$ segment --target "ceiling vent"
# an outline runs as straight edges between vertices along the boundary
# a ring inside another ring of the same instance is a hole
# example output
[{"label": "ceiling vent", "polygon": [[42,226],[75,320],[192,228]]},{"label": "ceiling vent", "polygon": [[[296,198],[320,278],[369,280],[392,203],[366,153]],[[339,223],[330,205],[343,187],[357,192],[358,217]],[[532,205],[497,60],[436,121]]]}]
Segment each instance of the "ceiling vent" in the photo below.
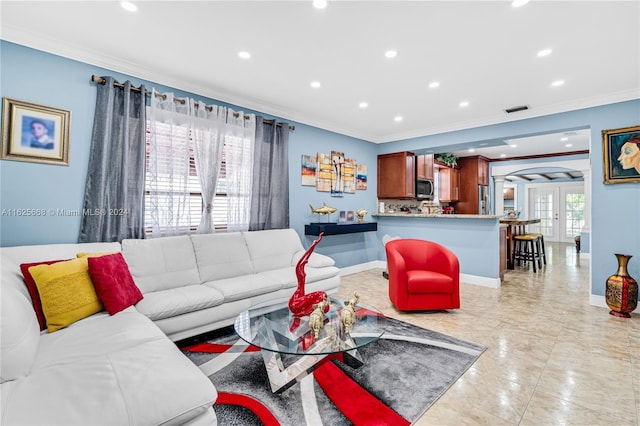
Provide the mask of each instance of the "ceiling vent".
[{"label": "ceiling vent", "polygon": [[522,106],[517,106],[505,109],[504,111],[509,114],[521,111],[527,110],[530,108],[526,105],[520,105]]}]

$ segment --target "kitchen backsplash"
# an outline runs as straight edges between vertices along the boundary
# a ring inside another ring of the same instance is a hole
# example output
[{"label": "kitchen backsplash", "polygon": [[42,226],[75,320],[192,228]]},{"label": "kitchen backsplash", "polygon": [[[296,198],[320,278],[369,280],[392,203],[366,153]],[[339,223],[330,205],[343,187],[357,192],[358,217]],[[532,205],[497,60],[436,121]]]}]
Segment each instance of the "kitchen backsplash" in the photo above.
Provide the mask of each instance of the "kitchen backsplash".
[{"label": "kitchen backsplash", "polygon": [[416,213],[421,213],[438,214],[443,213],[443,209],[448,209],[447,203],[435,203],[430,201],[402,200],[396,199],[378,199],[378,213],[395,213],[399,212]]}]

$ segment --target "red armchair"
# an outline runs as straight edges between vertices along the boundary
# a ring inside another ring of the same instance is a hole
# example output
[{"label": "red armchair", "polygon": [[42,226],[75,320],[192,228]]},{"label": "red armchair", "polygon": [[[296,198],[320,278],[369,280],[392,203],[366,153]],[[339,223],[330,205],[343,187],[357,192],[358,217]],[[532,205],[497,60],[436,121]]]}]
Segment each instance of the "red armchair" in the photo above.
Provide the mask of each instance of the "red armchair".
[{"label": "red armchair", "polygon": [[455,309],[460,308],[459,287],[459,262],[457,256],[451,251],[442,245],[429,241],[414,239],[401,239],[388,242],[385,246],[389,278],[389,296],[392,303],[397,309],[401,311]]}]

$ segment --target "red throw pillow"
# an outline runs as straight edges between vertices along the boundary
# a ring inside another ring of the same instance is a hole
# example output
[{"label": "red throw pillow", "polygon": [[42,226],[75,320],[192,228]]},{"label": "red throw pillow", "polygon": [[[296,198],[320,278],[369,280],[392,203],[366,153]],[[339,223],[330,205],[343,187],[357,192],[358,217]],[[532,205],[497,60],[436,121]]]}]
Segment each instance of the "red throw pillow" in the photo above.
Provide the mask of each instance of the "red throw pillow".
[{"label": "red throw pillow", "polygon": [[88,257],[89,274],[94,285],[98,297],[109,314],[113,315],[134,304],[143,299],[143,296],[133,279],[125,260],[121,253],[117,253],[98,257]]},{"label": "red throw pillow", "polygon": [[34,310],[40,326],[40,330],[43,330],[47,328],[46,321],[43,311],[39,293],[35,281],[29,271],[30,267],[44,264],[45,265],[49,265],[60,262],[65,261],[61,259],[59,260],[55,260],[21,264],[20,268],[24,278],[25,284],[31,297]]}]

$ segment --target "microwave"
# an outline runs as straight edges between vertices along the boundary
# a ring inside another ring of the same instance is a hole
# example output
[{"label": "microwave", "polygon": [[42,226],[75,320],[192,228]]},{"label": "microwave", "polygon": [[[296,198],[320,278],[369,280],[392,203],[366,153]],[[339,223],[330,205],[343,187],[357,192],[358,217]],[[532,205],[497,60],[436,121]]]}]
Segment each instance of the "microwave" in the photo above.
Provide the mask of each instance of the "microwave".
[{"label": "microwave", "polygon": [[432,180],[426,179],[416,179],[415,191],[417,200],[432,200],[434,196],[434,184]]}]

